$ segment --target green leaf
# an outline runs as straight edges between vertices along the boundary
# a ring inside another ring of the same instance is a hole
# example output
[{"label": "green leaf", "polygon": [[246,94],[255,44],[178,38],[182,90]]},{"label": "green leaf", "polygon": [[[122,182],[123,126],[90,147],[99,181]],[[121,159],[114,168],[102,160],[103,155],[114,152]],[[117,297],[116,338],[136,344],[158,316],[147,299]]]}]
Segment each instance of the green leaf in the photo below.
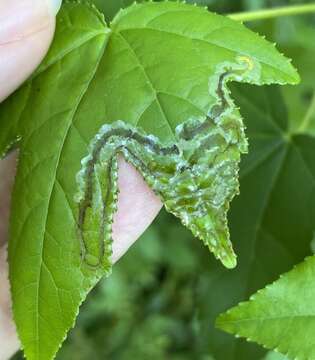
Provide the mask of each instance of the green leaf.
[{"label": "green leaf", "polygon": [[248,55],[261,65],[261,78],[256,81],[258,85],[272,83],[298,83],[298,75],[287,59],[280,55],[273,46],[238,23],[226,18],[209,13],[203,9],[178,3],[149,3],[145,5],[135,5],[118,14],[109,30],[100,14],[92,7],[73,2],[65,4],[58,18],[56,38],[48,56],[33,77],[13,96],[0,106],[0,153],[5,153],[15,140],[19,137],[20,156],[17,176],[14,189],[10,231],[9,258],[14,317],[22,344],[28,359],[52,359],[74,322],[80,305],[89,291],[105,273],[101,270],[93,271],[81,268],[80,248],[76,226],[77,210],[74,198],[77,188],[75,179],[80,167],[81,159],[86,156],[88,144],[104,123],[110,123],[119,119],[141,127],[147,132],[158,136],[163,143],[173,141],[175,127],[186,119],[206,114],[214,99],[208,96],[208,79],[222,61],[233,61],[237,55]]},{"label": "green leaf", "polygon": [[261,360],[286,360],[289,358],[287,358],[283,355],[279,353],[275,352],[268,352],[267,355]]},{"label": "green leaf", "polygon": [[278,281],[267,287],[251,297],[249,302],[239,304],[236,308],[230,310],[218,318],[217,325],[224,330],[241,336],[245,336],[248,340],[255,341],[271,349],[276,349],[291,359],[309,360],[315,358],[315,341],[313,335],[315,331],[315,308],[314,303],[315,289],[314,285],[315,269],[315,258],[314,256],[307,259],[301,264],[297,266],[290,272],[282,276]]}]

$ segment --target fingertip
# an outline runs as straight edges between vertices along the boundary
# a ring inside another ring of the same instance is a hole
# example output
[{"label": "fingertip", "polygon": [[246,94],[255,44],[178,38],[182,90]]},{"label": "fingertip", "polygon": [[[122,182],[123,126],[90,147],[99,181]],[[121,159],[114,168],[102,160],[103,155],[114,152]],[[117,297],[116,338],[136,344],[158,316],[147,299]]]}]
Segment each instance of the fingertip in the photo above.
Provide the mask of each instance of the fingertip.
[{"label": "fingertip", "polygon": [[0,45],[3,46],[8,43],[17,42],[26,38],[50,25],[55,22],[55,17],[61,5],[61,0],[12,0],[10,1],[0,1]]},{"label": "fingertip", "polygon": [[114,263],[117,261],[142,234],[152,222],[162,208],[162,204],[160,200],[147,185],[142,177],[133,166],[128,163],[121,157],[119,160],[119,172],[118,183],[120,191],[118,198],[118,210],[114,217],[113,232],[113,255],[112,259]]},{"label": "fingertip", "polygon": [[55,4],[51,1],[49,7],[47,2],[42,0],[12,0],[9,2],[0,2],[0,101],[6,97],[20,85],[25,80],[26,80],[39,64],[45,55],[49,47],[52,40],[55,28],[55,18],[54,14],[60,4],[54,0]]},{"label": "fingertip", "polygon": [[60,9],[62,4],[62,0],[45,0],[47,1],[47,5],[50,10],[51,14],[54,16],[56,16]]}]

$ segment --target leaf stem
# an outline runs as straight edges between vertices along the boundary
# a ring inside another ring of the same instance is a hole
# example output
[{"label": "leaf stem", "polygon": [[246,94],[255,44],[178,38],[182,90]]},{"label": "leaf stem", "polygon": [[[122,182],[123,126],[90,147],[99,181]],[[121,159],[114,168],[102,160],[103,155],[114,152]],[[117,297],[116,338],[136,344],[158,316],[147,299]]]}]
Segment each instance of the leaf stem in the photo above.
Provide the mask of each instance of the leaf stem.
[{"label": "leaf stem", "polygon": [[315,13],[315,3],[307,4],[288,6],[281,7],[277,7],[270,9],[259,10],[246,12],[234,13],[227,15],[232,19],[238,21],[245,21],[243,22],[258,20],[267,19],[284,16],[301,15],[299,14]]},{"label": "leaf stem", "polygon": [[299,128],[299,132],[303,132],[307,129],[310,124],[310,123],[313,118],[314,113],[315,115],[315,92],[314,92],[310,105],[302,122],[300,127]]}]

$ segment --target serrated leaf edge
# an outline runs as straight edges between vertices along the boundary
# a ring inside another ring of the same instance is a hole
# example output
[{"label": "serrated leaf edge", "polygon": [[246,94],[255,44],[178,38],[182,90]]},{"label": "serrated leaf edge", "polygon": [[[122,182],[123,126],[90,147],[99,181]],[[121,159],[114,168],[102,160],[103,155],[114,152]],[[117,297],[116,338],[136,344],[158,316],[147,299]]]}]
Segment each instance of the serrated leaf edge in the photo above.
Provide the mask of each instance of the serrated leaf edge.
[{"label": "serrated leaf edge", "polygon": [[287,275],[293,272],[306,264],[311,261],[315,261],[315,255],[305,257],[303,261],[295,265],[294,265],[292,269],[284,273],[279,275],[278,279],[259,290],[255,293],[249,297],[249,300],[240,302],[239,304],[229,309],[223,313],[218,316],[215,322],[215,327],[226,332],[233,334],[237,338],[243,338],[247,341],[256,343],[260,345],[266,349],[275,351],[282,354],[287,357],[293,360],[311,360],[307,357],[301,357],[292,352],[291,353],[289,349],[285,350],[285,349],[282,350],[279,345],[275,347],[269,347],[261,342],[250,337],[245,336],[238,332],[229,331],[225,329],[220,325],[228,322],[224,321],[220,321],[227,315],[229,315],[234,311],[248,305],[250,303],[254,302],[259,295],[263,295],[283,278]]}]

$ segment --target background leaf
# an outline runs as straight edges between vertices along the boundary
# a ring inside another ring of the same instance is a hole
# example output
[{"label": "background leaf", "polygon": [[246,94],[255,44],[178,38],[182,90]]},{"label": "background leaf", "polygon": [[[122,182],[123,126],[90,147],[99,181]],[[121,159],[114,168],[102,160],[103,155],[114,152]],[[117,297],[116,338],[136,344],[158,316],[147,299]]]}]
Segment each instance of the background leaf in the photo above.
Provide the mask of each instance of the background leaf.
[{"label": "background leaf", "polygon": [[249,302],[240,304],[219,317],[217,324],[221,329],[247,338],[271,349],[276,348],[280,352],[286,355],[291,359],[297,358],[303,360],[311,359],[315,357],[315,343],[313,335],[315,330],[314,318],[315,316],[314,300],[315,292],[314,282],[315,272],[315,256],[309,258],[304,262],[296,267],[290,272],[281,277],[281,279],[252,296]]},{"label": "background leaf", "polygon": [[[113,23],[111,34],[96,10],[78,3],[69,3],[64,6],[58,20],[58,30],[55,42],[47,58],[32,79],[10,99],[3,104],[0,110],[1,124],[4,136],[0,144],[4,150],[13,136],[22,135],[20,160],[13,198],[9,252],[10,272],[15,320],[28,359],[51,359],[75,319],[79,306],[92,286],[96,285],[103,271],[91,272],[80,267],[79,243],[76,236],[76,208],[72,197],[76,191],[75,176],[79,169],[81,160],[87,152],[87,145],[103,123],[122,119],[158,136],[165,142],[173,140],[176,125],[191,116],[205,114],[213,102],[208,93],[208,79],[218,64],[227,60],[233,61],[237,54],[248,54],[261,63],[262,75],[259,84],[274,82],[283,83],[295,83],[299,80],[296,72],[286,58],[280,55],[273,46],[249,31],[239,23],[211,14],[200,8],[175,3],[136,5],[119,14]],[[158,319],[156,330],[170,325],[166,319]],[[240,42],[235,42],[236,33]]]},{"label": "background leaf", "polygon": [[[211,11],[220,13],[237,11],[242,2],[242,1],[235,2],[228,0],[219,0],[221,1],[213,0],[186,0],[185,3],[195,5],[206,7]],[[107,21],[111,21],[119,10],[128,6],[135,2],[132,0],[92,0],[99,10],[103,12]],[[243,0],[248,6],[256,2],[255,8],[267,6],[267,0],[254,0],[246,1],[248,0]],[[141,3],[151,1],[149,0],[140,0],[136,3]],[[164,0],[153,0],[156,2],[161,2]],[[170,0],[175,2],[178,0]]]}]

